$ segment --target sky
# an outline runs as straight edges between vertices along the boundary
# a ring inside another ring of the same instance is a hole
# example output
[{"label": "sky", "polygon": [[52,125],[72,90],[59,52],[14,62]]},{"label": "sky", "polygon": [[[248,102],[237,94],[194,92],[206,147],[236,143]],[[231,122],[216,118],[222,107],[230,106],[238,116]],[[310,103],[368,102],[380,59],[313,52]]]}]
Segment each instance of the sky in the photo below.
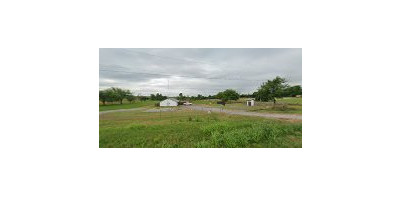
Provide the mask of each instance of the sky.
[{"label": "sky", "polygon": [[147,95],[159,93],[172,97],[177,96],[180,92],[184,95],[193,96],[200,94],[206,96],[215,94],[226,89],[233,89],[242,94],[252,94],[264,82],[279,76],[286,78],[290,85],[302,85],[302,52],[301,48],[230,48],[226,49],[222,48],[99,48],[99,89],[105,89],[111,87],[118,87],[131,90],[136,95]]}]

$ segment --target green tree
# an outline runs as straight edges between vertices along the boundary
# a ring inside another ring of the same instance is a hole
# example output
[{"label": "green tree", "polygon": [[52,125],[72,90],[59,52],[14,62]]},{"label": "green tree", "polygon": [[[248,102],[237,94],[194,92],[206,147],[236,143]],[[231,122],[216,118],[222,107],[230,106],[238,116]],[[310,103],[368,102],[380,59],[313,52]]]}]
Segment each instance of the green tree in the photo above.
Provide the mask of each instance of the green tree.
[{"label": "green tree", "polygon": [[100,90],[99,93],[99,100],[104,104],[102,105],[106,105],[106,102],[111,102],[115,101],[115,93],[109,88],[110,89]]},{"label": "green tree", "polygon": [[167,98],[167,96],[163,96],[162,94],[158,93],[156,95],[152,94],[151,93],[150,98],[151,100],[155,100],[159,101],[163,100]]},{"label": "green tree", "polygon": [[116,101],[117,97],[115,92],[110,88],[105,90],[106,92],[107,98],[107,102],[112,102]]},{"label": "green tree", "polygon": [[131,93],[129,90],[125,90],[120,88],[113,87],[105,90],[100,90],[99,93],[99,99],[105,106],[106,102],[110,102],[119,101],[121,105],[122,104],[122,100],[126,98]]},{"label": "green tree", "polygon": [[235,90],[231,89],[228,89],[222,92],[219,92],[216,96],[216,98],[220,99],[225,102],[229,100],[238,100],[240,96]]},{"label": "green tree", "polygon": [[297,95],[302,95],[302,89],[300,85],[296,85],[298,86],[291,86],[285,89],[284,92],[284,96],[291,97],[293,97]]},{"label": "green tree", "polygon": [[129,92],[126,97],[129,102],[132,103],[132,102],[135,98],[135,96],[130,92]]},{"label": "green tree", "polygon": [[114,95],[113,95],[115,100],[116,100],[117,102],[118,100],[121,105],[124,98],[125,99],[130,92],[129,90],[125,90],[120,88],[112,87],[111,90],[112,91]]},{"label": "green tree", "polygon": [[106,105],[106,101],[108,100],[108,96],[106,91],[104,90],[100,90],[99,93],[99,100],[104,104],[102,105]]},{"label": "green tree", "polygon": [[284,94],[284,89],[288,87],[286,79],[285,79],[278,76],[276,78],[272,80],[268,80],[267,82],[264,82],[258,90],[256,94],[256,98],[257,100],[266,101],[273,101],[275,105],[276,101],[276,98],[279,98],[283,96]]},{"label": "green tree", "polygon": [[196,98],[198,100],[200,100],[205,99],[203,98],[205,97],[200,94],[198,94]]}]

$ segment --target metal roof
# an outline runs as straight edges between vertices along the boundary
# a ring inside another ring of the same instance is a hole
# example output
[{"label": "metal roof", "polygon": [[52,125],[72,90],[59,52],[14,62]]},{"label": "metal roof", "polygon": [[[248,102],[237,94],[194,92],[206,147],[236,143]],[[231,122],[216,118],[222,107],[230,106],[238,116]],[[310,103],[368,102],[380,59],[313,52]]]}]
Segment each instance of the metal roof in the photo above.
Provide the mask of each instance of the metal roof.
[{"label": "metal roof", "polygon": [[[167,98],[176,102],[178,102],[180,101],[174,98]],[[166,100],[167,100],[167,99],[166,98]]]}]

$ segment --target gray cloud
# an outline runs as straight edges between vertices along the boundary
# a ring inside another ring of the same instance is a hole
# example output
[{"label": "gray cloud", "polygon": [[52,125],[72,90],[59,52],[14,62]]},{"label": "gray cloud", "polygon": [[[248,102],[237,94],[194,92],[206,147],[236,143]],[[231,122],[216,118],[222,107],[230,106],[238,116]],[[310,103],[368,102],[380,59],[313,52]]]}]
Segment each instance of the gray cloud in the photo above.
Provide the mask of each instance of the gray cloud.
[{"label": "gray cloud", "polygon": [[195,95],[200,94],[205,95],[214,94],[225,89],[230,88],[235,89],[241,93],[253,93],[261,83],[276,76],[286,77],[291,85],[301,85],[302,77],[302,50],[297,48],[295,49],[267,48],[221,49],[223,48],[209,49],[203,48],[197,49],[193,48],[187,49],[151,49],[147,48],[125,49],[121,49],[101,48],[99,52],[100,71],[99,72],[100,89],[111,87],[120,87],[129,89],[133,91],[137,94],[147,95],[158,92],[170,96],[175,96],[181,92],[185,95]]}]

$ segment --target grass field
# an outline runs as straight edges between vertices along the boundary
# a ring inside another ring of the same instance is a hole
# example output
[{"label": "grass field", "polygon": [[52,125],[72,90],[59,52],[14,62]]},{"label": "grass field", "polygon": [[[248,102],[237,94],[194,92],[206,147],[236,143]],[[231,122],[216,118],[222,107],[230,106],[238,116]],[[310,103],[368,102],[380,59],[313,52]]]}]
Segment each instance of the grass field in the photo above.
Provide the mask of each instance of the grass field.
[{"label": "grass field", "polygon": [[302,126],[301,121],[290,121],[270,120],[262,118],[230,115],[224,114],[208,114],[204,112],[185,110],[179,110],[177,111],[157,113],[135,111],[127,112],[118,112],[101,115],[99,126],[100,130],[99,135],[99,145],[101,148],[110,147],[213,147],[302,147]]},{"label": "grass field", "polygon": [[230,104],[225,106],[225,109],[230,109],[243,110],[252,112],[269,113],[292,114],[301,114],[302,112],[302,108],[301,106],[293,105],[287,105],[277,104],[274,106],[271,104],[262,104],[262,106],[259,102],[258,105],[249,107],[243,104]]},{"label": "grass field", "polygon": [[302,105],[302,98],[290,97],[284,97],[286,98],[281,98],[277,99],[277,102],[280,103],[284,103],[294,105]]},{"label": "grass field", "polygon": [[107,104],[105,105],[99,104],[99,111],[103,111],[121,109],[126,109],[142,107],[154,107],[155,103],[157,103],[157,101],[137,101],[130,103],[126,101],[124,101],[123,104]]}]

